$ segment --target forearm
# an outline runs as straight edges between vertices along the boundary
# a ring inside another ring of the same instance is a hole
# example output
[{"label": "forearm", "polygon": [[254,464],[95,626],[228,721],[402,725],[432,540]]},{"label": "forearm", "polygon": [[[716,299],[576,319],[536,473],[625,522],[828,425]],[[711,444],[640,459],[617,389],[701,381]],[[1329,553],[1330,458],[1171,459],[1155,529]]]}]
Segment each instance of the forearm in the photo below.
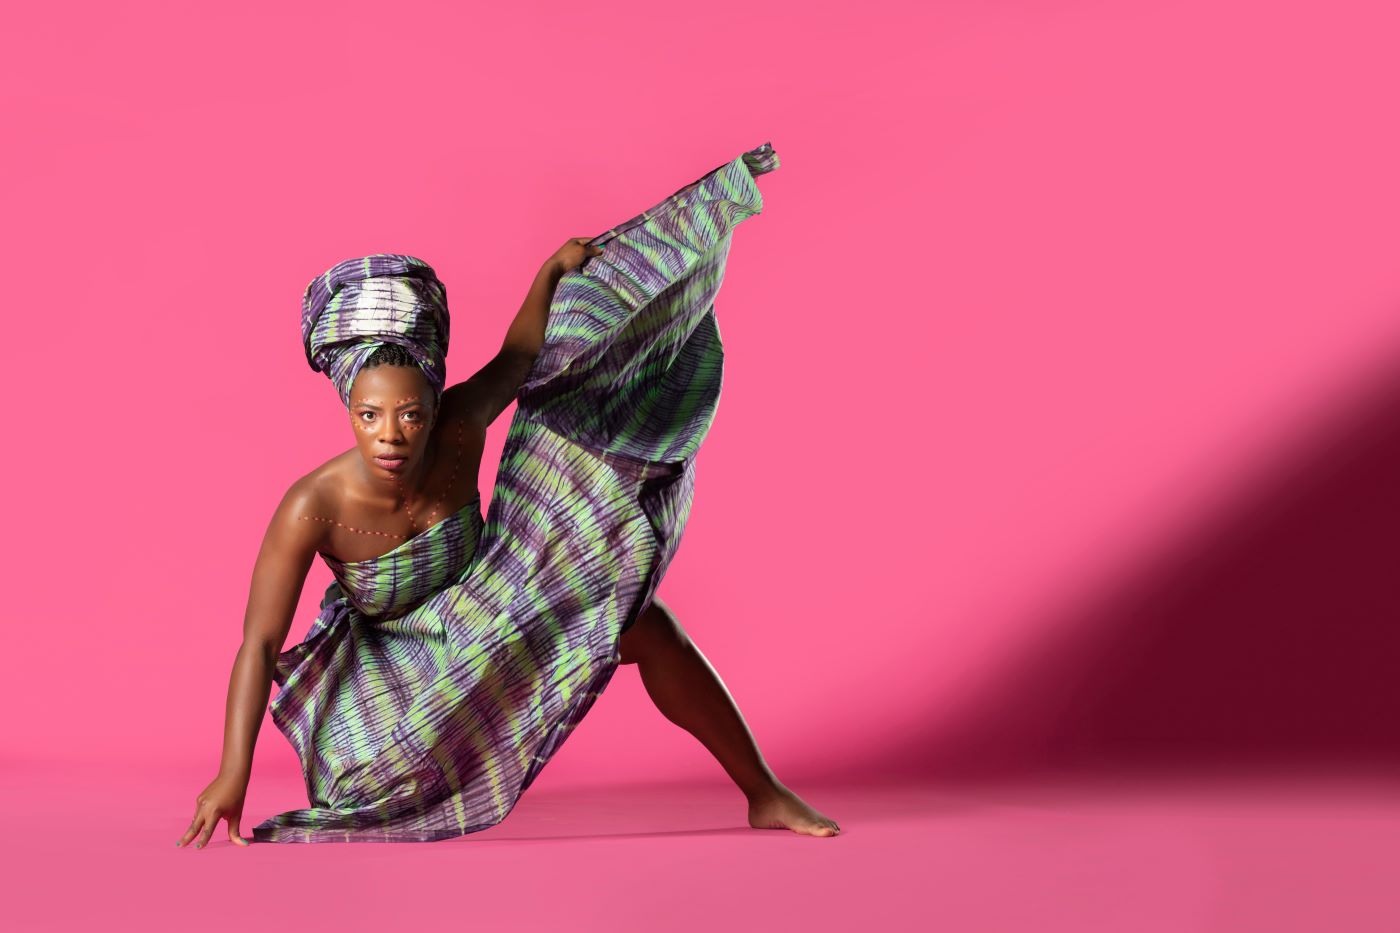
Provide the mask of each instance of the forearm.
[{"label": "forearm", "polygon": [[558,263],[552,259],[544,264],[537,273],[517,314],[507,330],[502,349],[515,352],[530,358],[537,356],[544,342],[548,313],[555,289],[563,273]]},{"label": "forearm", "polygon": [[232,670],[226,704],[225,728],[220,773],[247,781],[251,772],[252,754],[267,705],[272,679],[274,656],[266,646],[246,641],[239,648]]}]

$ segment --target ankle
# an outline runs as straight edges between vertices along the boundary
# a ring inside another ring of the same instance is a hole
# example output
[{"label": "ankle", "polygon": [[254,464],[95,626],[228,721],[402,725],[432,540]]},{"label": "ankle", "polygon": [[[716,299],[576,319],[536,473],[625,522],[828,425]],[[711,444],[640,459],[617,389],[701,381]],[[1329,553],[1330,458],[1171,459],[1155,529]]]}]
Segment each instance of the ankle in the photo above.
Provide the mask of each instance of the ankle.
[{"label": "ankle", "polygon": [[751,805],[757,804],[783,796],[787,795],[791,792],[771,774],[747,785],[741,785],[741,789]]}]

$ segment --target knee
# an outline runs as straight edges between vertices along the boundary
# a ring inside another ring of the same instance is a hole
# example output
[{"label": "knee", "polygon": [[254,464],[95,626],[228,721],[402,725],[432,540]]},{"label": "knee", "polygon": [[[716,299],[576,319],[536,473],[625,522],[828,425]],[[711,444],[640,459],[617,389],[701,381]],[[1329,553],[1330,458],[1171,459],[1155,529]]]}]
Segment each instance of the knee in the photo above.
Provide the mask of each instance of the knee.
[{"label": "knee", "polygon": [[657,597],[654,597],[639,621],[639,625],[643,620],[647,624],[650,635],[657,639],[678,642],[684,642],[688,640],[687,634],[673,611]]},{"label": "knee", "polygon": [[654,596],[651,602],[620,639],[621,664],[636,663],[654,648],[668,644],[683,644],[689,640],[673,611]]}]

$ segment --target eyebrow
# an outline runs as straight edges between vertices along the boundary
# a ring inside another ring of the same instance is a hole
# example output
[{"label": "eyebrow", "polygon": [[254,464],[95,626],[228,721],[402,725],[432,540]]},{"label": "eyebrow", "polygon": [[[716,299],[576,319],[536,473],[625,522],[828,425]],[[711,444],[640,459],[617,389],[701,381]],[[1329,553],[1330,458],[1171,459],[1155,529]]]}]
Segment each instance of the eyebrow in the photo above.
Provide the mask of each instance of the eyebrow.
[{"label": "eyebrow", "polygon": [[[360,407],[373,409],[377,411],[381,410],[378,405],[373,404],[369,401],[362,401],[355,404],[355,407]],[[415,405],[422,404],[422,399],[415,399],[397,406],[398,409],[406,408]]]}]

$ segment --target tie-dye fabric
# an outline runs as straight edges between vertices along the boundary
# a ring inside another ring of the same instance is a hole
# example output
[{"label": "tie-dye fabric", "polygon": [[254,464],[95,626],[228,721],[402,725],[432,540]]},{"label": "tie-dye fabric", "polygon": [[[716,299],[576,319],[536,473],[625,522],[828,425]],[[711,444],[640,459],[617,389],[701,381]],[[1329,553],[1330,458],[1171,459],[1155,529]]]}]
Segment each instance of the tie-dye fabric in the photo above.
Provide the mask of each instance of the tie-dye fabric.
[{"label": "tie-dye fabric", "polygon": [[326,372],[348,409],[353,380],[370,355],[380,347],[391,342],[404,348],[419,364],[436,396],[440,394],[445,384],[450,325],[445,287],[429,264],[413,256],[385,253],[343,260],[309,282],[302,299],[301,330],[304,349],[312,370]]},{"label": "tie-dye fabric", "polygon": [[[736,225],[763,209],[756,177],[779,167],[776,152],[766,143],[718,167],[651,208],[592,239],[606,249],[560,279],[551,306],[543,349],[521,388],[484,522],[477,502],[379,558],[332,568],[337,577],[306,640],[279,656],[271,713],[301,759],[310,807],[277,815],[254,827],[256,841],[429,841],[467,834],[500,823],[590,708],[617,669],[620,636],[649,604],[681,541],[695,490],[695,456],[717,411],[724,359],[714,308]],[[438,588],[445,562],[461,562],[461,568]]]},{"label": "tie-dye fabric", "polygon": [[341,593],[360,611],[383,622],[407,613],[460,575],[475,552],[483,525],[479,492],[467,505],[386,553],[374,558],[345,563],[324,553],[321,558],[331,570]]}]

